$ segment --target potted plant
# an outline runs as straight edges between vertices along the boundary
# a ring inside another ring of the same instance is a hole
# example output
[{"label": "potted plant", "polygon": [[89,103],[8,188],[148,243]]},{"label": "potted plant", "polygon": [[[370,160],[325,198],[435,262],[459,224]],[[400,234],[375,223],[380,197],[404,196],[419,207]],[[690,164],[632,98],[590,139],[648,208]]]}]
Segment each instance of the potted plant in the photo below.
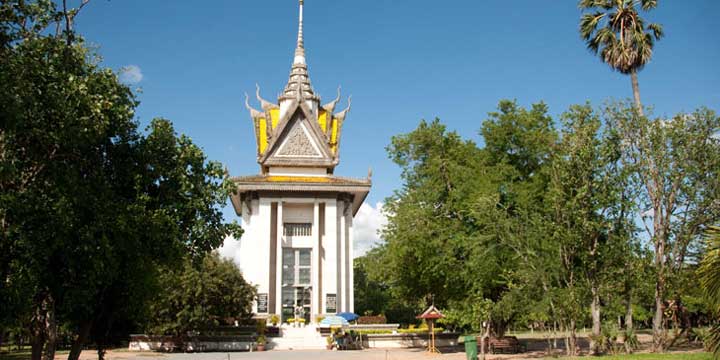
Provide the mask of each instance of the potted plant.
[{"label": "potted plant", "polygon": [[270,318],[270,322],[271,322],[273,326],[277,326],[280,320],[279,316],[276,314],[272,314]]},{"label": "potted plant", "polygon": [[331,350],[333,349],[334,339],[332,335],[328,335],[326,338],[326,342],[327,342],[326,348],[327,350]]},{"label": "potted plant", "polygon": [[305,323],[305,319],[304,318],[300,318],[298,319],[297,320],[298,325],[299,323],[299,327],[304,327]]},{"label": "potted plant", "polygon": [[263,335],[259,335],[257,338],[256,343],[257,343],[256,347],[256,351],[265,351],[265,347],[267,340],[266,342],[266,337]]},{"label": "potted plant", "polygon": [[262,319],[257,321],[256,327],[257,337],[256,341],[257,345],[257,351],[263,351],[265,350],[266,340],[265,333],[266,335],[266,323],[264,319]]}]

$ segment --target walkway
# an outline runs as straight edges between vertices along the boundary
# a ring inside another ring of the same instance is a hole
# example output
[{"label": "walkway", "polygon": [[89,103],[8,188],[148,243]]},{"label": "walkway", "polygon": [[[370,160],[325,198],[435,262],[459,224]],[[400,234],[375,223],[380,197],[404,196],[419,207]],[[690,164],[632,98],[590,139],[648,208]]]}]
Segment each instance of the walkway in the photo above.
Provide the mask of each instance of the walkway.
[{"label": "walkway", "polygon": [[[455,353],[432,356],[420,349],[379,350],[369,349],[360,351],[344,351],[308,350],[252,352],[244,352],[222,353],[221,352],[188,354],[182,353],[167,354],[165,353],[143,352],[142,353],[121,351],[107,353],[106,360],[244,360],[248,359],[271,360],[373,360],[458,360],[465,359],[464,353]],[[97,359],[96,353],[91,351],[84,351],[80,360],[93,360]],[[61,358],[66,359],[66,355]]]}]

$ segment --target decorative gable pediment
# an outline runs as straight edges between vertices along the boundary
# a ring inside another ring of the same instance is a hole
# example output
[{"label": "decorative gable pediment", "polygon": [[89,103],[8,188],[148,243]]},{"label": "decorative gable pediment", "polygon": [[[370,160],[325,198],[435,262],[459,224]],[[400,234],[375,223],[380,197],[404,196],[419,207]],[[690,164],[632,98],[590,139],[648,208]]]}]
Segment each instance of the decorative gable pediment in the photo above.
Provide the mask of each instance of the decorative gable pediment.
[{"label": "decorative gable pediment", "polygon": [[272,156],[277,157],[293,157],[316,158],[321,158],[322,156],[317,144],[313,141],[310,133],[304,123],[305,121],[300,120],[295,122],[283,141]]},{"label": "decorative gable pediment", "polygon": [[316,118],[303,102],[294,102],[280,121],[275,130],[270,144],[265,152],[260,158],[260,162],[263,167],[276,166],[327,167],[332,167],[337,164],[337,160],[330,148],[326,136],[319,126]]}]

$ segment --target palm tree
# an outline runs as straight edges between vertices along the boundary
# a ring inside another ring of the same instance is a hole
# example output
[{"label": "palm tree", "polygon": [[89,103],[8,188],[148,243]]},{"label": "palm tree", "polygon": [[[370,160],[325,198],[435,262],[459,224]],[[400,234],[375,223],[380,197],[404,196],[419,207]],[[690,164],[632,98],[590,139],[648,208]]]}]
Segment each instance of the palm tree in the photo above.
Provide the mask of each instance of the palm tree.
[{"label": "palm tree", "polygon": [[[700,283],[707,297],[715,306],[715,310],[720,314],[720,227],[711,227],[708,231],[708,251],[702,261],[699,269]],[[709,349],[714,352],[716,358],[720,358],[720,324],[716,323],[711,330],[709,336],[705,341]]]},{"label": "palm tree", "polygon": [[637,74],[651,59],[655,41],[660,39],[664,35],[661,24],[651,23],[645,26],[645,21],[639,16],[638,6],[645,11],[653,10],[657,5],[658,0],[580,0],[579,5],[580,9],[588,12],[582,15],[580,23],[580,34],[586,42],[588,49],[600,57],[602,61],[609,65],[612,69],[631,76],[635,104],[639,115],[644,116],[641,101]]}]

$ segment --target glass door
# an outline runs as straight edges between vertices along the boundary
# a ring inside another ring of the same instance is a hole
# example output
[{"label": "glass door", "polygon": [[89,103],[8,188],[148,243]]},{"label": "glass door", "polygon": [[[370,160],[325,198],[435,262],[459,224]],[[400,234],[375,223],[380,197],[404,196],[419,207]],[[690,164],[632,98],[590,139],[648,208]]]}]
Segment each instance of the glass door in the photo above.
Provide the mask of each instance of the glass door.
[{"label": "glass door", "polygon": [[312,262],[311,249],[303,248],[283,248],[282,257],[282,321],[286,323],[289,318],[304,318],[306,324],[310,323],[312,292],[311,284]]}]

